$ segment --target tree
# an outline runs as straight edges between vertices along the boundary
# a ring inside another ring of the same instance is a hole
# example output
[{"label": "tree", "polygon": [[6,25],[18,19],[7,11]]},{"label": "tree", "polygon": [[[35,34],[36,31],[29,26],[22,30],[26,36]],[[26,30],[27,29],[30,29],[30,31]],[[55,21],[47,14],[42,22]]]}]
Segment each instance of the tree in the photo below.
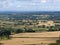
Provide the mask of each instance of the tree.
[{"label": "tree", "polygon": [[45,25],[42,25],[42,28],[45,28]]},{"label": "tree", "polygon": [[0,37],[1,39],[5,38],[9,39],[11,34],[12,33],[8,30],[0,30]]},{"label": "tree", "polygon": [[3,30],[2,34],[3,38],[5,36],[8,40],[10,38],[11,32],[12,31],[7,30]]},{"label": "tree", "polygon": [[51,28],[47,31],[56,31],[52,28]]}]

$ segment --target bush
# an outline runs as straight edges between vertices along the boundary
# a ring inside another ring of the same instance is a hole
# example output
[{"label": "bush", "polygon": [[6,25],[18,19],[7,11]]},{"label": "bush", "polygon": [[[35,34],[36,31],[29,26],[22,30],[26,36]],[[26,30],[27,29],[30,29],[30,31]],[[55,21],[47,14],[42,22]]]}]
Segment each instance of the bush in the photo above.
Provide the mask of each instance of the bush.
[{"label": "bush", "polygon": [[52,28],[50,28],[49,31],[56,31]]},{"label": "bush", "polygon": [[25,32],[35,32],[35,30],[30,29],[26,29]]},{"label": "bush", "polygon": [[23,33],[23,30],[22,29],[19,29],[15,30],[15,33]]}]

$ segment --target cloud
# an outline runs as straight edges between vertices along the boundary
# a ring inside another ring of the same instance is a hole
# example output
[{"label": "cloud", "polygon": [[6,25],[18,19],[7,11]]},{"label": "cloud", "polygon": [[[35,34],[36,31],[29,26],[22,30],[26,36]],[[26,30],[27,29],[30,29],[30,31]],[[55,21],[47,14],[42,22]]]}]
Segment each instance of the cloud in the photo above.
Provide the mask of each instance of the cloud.
[{"label": "cloud", "polygon": [[[60,1],[58,0],[0,0],[0,9],[3,10],[55,10],[59,9],[60,11]],[[51,9],[51,7],[52,7],[52,8]],[[53,8],[54,7],[56,8]]]},{"label": "cloud", "polygon": [[29,0],[16,0],[19,1],[31,1]]},{"label": "cloud", "polygon": [[41,0],[41,3],[47,3],[47,0]]}]

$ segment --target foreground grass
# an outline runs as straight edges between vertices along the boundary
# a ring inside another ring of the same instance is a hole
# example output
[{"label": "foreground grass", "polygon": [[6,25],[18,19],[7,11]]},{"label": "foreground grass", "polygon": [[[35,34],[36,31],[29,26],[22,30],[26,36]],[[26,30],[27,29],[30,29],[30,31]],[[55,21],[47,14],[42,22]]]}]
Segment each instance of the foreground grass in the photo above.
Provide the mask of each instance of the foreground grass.
[{"label": "foreground grass", "polygon": [[11,39],[11,36],[8,40],[8,38],[4,36],[1,38],[0,36],[0,41],[9,40]]}]

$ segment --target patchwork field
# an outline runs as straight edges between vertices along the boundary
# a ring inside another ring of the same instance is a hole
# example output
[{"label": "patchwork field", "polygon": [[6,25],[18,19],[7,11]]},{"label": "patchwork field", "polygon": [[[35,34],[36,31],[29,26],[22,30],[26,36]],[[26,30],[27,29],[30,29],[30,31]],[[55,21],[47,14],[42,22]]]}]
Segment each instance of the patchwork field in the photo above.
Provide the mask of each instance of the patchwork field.
[{"label": "patchwork field", "polygon": [[53,32],[47,32],[35,33],[23,33],[12,35],[11,34],[12,38],[11,40],[7,40],[1,41],[0,42],[1,43],[4,45],[24,45],[33,44],[42,45],[46,45],[50,43],[55,43],[57,39],[58,40],[59,39],[60,31],[57,31]]}]

